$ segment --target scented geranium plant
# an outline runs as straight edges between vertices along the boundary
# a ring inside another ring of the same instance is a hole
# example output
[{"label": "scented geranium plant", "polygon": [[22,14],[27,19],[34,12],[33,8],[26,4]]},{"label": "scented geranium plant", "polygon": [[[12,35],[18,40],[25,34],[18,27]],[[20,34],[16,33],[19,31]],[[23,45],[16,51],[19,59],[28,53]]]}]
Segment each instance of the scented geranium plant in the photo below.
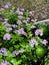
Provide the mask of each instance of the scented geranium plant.
[{"label": "scented geranium plant", "polygon": [[17,10],[15,7],[7,5],[6,4],[4,8],[0,8],[0,65],[37,65],[35,64],[44,65],[49,65],[49,59],[48,61],[49,56],[48,58],[49,50],[49,46],[48,42],[49,38],[49,26],[45,25],[47,24],[43,25],[39,25],[41,24],[35,25],[33,24],[37,22],[33,19],[32,12],[32,11],[21,9],[17,8]]}]

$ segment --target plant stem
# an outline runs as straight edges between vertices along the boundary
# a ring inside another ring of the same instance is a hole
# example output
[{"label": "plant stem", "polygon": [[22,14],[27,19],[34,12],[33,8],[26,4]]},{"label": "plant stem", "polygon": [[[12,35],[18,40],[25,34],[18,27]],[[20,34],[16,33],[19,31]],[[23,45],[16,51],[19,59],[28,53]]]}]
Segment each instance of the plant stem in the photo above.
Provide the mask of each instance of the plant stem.
[{"label": "plant stem", "polygon": [[45,20],[39,21],[34,23],[34,25],[40,24],[41,23],[45,23],[49,24],[49,19],[47,19]]}]

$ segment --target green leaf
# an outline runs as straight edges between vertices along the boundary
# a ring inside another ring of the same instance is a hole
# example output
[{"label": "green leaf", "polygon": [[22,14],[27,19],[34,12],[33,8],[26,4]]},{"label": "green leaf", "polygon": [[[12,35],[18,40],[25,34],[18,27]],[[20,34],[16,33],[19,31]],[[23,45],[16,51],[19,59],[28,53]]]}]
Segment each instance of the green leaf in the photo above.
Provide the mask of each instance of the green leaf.
[{"label": "green leaf", "polygon": [[21,64],[22,60],[18,60],[18,62],[16,59],[12,59],[11,62],[13,65],[17,65]]}]

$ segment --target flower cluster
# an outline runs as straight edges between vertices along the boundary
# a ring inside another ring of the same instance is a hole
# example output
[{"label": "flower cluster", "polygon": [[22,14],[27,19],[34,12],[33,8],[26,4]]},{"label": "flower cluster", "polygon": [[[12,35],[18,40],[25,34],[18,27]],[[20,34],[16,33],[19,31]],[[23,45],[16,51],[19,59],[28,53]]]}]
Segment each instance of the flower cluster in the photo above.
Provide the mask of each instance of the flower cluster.
[{"label": "flower cluster", "polygon": [[[37,23],[36,22],[33,17],[32,11],[26,10],[22,8],[23,9],[18,8],[16,9],[15,7],[11,6],[8,4],[6,4],[3,9],[1,6],[0,10],[0,14],[4,16],[3,19],[1,16],[0,19],[0,65],[32,65],[36,63],[39,62],[37,61],[44,63],[41,61],[45,61],[42,59],[46,57],[46,53],[48,56],[49,51],[48,53],[49,47],[49,43],[48,45],[49,41],[48,43],[49,39],[49,26],[43,25],[43,28],[42,25],[38,24],[40,25],[36,25],[33,23]],[[43,64],[38,64],[41,65]],[[45,32],[46,30],[46,34]],[[33,64],[31,64],[32,62]]]},{"label": "flower cluster", "polygon": [[10,34],[6,33],[3,37],[3,40],[10,40],[11,37]]},{"label": "flower cluster", "polygon": [[0,55],[4,54],[5,56],[7,53],[7,52],[6,48],[1,48],[0,51]]},{"label": "flower cluster", "polygon": [[36,39],[31,39],[31,41],[29,41],[30,46],[33,47],[35,46],[33,45],[38,45],[38,41],[37,43]]},{"label": "flower cluster", "polygon": [[43,35],[43,31],[39,29],[38,28],[35,32],[35,35],[39,36],[38,35],[42,36]]},{"label": "flower cluster", "polygon": [[27,36],[27,33],[25,32],[23,28],[22,28],[18,30],[13,31],[16,33],[21,34]]},{"label": "flower cluster", "polygon": [[2,63],[1,61],[1,65],[8,65],[8,62],[7,61],[3,61]]},{"label": "flower cluster", "polygon": [[17,55],[24,52],[26,50],[22,49],[19,49],[21,50],[16,50],[11,53]]}]

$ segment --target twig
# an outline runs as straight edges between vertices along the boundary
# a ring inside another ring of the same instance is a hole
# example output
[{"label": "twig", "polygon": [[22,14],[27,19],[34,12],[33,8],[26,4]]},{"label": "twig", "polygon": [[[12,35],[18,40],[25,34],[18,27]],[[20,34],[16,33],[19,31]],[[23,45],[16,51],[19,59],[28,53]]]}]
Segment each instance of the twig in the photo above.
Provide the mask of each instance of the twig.
[{"label": "twig", "polygon": [[49,23],[49,19],[44,20],[40,21],[34,23],[34,25],[36,25],[42,23]]}]

